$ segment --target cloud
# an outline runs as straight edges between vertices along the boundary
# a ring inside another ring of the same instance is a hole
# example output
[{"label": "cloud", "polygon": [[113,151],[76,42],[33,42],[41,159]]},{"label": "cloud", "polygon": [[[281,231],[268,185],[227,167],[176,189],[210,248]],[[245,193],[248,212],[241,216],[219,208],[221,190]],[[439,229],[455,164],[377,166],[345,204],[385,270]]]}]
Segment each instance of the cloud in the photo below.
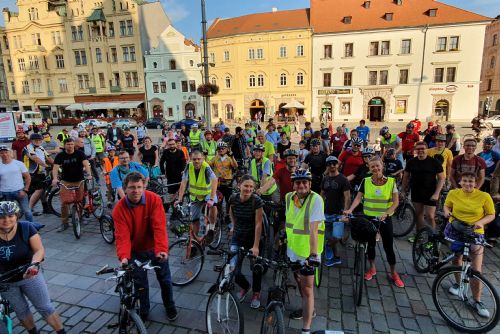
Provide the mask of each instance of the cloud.
[{"label": "cloud", "polygon": [[182,20],[188,16],[190,15],[190,13],[182,4],[177,1],[173,0],[161,0],[162,3],[165,9],[167,14],[172,21],[173,22],[177,22]]}]

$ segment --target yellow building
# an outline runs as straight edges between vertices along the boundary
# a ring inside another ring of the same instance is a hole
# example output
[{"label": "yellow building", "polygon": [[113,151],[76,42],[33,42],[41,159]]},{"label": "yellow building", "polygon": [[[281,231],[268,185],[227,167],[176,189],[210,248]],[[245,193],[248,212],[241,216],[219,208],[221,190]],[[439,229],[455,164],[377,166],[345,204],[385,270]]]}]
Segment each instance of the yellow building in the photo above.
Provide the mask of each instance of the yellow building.
[{"label": "yellow building", "polygon": [[[255,14],[227,19],[216,19],[208,31],[208,48],[210,67],[210,81],[218,85],[220,89],[217,95],[212,96],[211,103],[212,119],[235,120],[255,120],[259,114],[263,120],[272,117],[292,116],[296,112],[309,120],[311,113],[311,71],[312,57],[311,53],[312,33],[309,22],[309,9],[281,11],[275,9],[271,12]],[[294,103],[305,108],[287,109],[282,107],[289,103]]]}]

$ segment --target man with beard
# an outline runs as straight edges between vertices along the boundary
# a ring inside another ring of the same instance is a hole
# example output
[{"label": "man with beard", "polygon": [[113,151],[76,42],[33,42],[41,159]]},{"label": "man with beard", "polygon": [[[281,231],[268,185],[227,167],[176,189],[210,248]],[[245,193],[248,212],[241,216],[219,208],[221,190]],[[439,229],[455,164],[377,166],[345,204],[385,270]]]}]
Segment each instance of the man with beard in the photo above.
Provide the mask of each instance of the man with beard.
[{"label": "man with beard", "polygon": [[185,169],[186,163],[185,155],[182,151],[177,149],[176,141],[172,138],[167,140],[167,149],[163,151],[160,161],[160,166],[161,174],[165,175],[167,179],[168,184],[174,184],[167,187],[168,191],[168,194],[173,195],[179,190],[181,179],[182,181],[182,171]]},{"label": "man with beard", "polygon": [[110,176],[111,185],[114,190],[116,190],[119,199],[124,198],[125,194],[123,187],[123,180],[127,174],[134,171],[139,172],[145,177],[146,183],[146,187],[149,180],[149,173],[147,169],[143,167],[137,162],[131,162],[130,154],[126,151],[121,151],[118,156],[119,158],[119,165],[112,169]]},{"label": "man with beard", "polygon": [[320,193],[320,186],[322,179],[322,177],[326,169],[326,161],[327,155],[321,151],[320,147],[321,143],[320,140],[315,138],[311,140],[311,150],[309,155],[305,159],[302,165],[302,169],[310,169],[312,176],[312,181],[311,190],[317,193]]}]

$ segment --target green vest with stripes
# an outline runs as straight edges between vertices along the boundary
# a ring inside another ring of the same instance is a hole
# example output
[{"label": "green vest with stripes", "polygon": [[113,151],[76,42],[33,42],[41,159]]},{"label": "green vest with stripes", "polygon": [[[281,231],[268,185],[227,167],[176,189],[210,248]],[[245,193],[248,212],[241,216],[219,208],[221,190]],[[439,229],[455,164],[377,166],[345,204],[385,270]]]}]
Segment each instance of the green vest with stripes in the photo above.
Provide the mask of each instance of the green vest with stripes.
[{"label": "green vest with stripes", "polygon": [[194,166],[192,162],[188,164],[189,189],[190,193],[190,198],[192,201],[199,200],[204,200],[207,195],[210,195],[211,191],[211,184],[206,182],[205,172],[207,167],[210,165],[203,160],[199,173],[197,178],[196,176]]},{"label": "green vest with stripes", "polygon": [[[258,176],[257,165],[256,160],[252,158],[251,163],[251,168],[250,173],[251,171],[251,176],[255,179],[259,187],[261,186],[260,182],[261,180]],[[274,193],[277,189],[277,185],[275,184],[271,187],[264,193],[261,195],[270,195]],[[264,166],[269,159],[268,159],[264,157],[262,158],[261,169],[265,168],[264,167]],[[270,179],[273,175],[272,164],[271,165],[271,169],[270,174],[266,181]]]},{"label": "green vest with stripes", "polygon": [[381,186],[374,185],[370,177],[364,179],[363,209],[364,215],[371,217],[379,217],[385,214],[388,208],[392,207],[392,196],[395,183],[395,179],[391,177],[387,178],[387,182]]}]

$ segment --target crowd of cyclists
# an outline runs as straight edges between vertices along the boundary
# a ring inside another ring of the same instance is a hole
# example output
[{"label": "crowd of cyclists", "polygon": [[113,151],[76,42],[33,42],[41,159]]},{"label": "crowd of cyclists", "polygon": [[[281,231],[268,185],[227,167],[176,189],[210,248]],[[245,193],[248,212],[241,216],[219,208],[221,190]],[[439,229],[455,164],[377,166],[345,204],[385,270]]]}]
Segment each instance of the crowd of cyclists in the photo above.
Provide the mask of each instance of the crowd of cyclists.
[{"label": "crowd of cyclists", "polygon": [[[42,195],[47,175],[52,176],[52,186],[80,187],[78,193],[83,194],[83,179],[95,179],[106,187],[108,203],[113,211],[117,231],[123,237],[116,240],[119,259],[123,265],[136,255],[165,262],[168,254],[164,238],[152,238],[150,250],[139,245],[130,229],[143,228],[163,233],[156,222],[148,223],[154,214],[146,203],[153,195],[147,190],[149,181],[162,175],[167,179],[166,191],[173,200],[170,207],[175,207],[189,196],[194,233],[198,233],[201,223],[199,218],[204,206],[208,208],[207,244],[212,239],[219,210],[224,210],[224,220],[227,226],[231,249],[246,248],[258,257],[265,203],[273,202],[282,206],[275,236],[281,229],[287,233],[287,258],[305,264],[295,275],[303,306],[290,314],[290,318],[303,320],[302,333],[308,334],[315,314],[313,280],[315,266],[338,266],[345,261],[339,245],[346,239],[346,218],[357,212],[381,221],[379,232],[368,244],[369,267],[364,280],[371,280],[377,273],[375,262],[377,240],[381,239],[394,285],[402,289],[405,285],[397,271],[393,232],[393,216],[401,200],[409,197],[415,210],[417,231],[427,225],[436,228],[436,210],[444,193],[444,215],[474,227],[476,232],[494,243],[498,234],[498,224],[495,220],[495,203],[500,201],[500,155],[499,130],[483,139],[481,152],[477,153],[477,137],[461,139],[453,124],[443,126],[430,122],[425,130],[418,119],[409,122],[403,132],[395,133],[384,125],[376,136],[362,119],[359,126],[350,130],[344,125],[335,129],[323,123],[317,130],[307,121],[297,144],[292,142],[292,131],[287,122],[280,126],[271,119],[266,123],[249,122],[232,130],[221,121],[210,131],[202,123],[176,129],[165,125],[160,142],[156,146],[142,122],[134,129],[117,127],[115,123],[104,132],[98,128],[62,129],[54,139],[50,132],[28,134],[19,129],[12,147],[0,145],[0,194],[5,202],[0,202],[0,246],[14,242],[21,251],[0,257],[0,273],[18,266],[24,261],[39,262],[43,247],[36,231],[31,228],[26,241],[20,228],[13,228],[13,216],[22,211],[26,220],[32,222],[37,215],[49,212]],[[65,332],[48,300],[30,294],[29,290],[44,284],[43,280],[30,284],[31,273],[7,281],[19,289],[13,300],[24,300],[13,308],[29,333],[37,333],[24,297],[28,298],[59,334]],[[239,299],[243,302],[252,288],[251,308],[260,308],[261,275],[253,273],[252,285],[238,272],[235,282],[240,286]],[[158,275],[168,319],[172,321],[177,318],[168,264]],[[137,210],[142,204],[147,207],[136,216],[146,221],[143,225],[127,222],[126,208]],[[473,249],[473,268],[481,272],[484,249],[479,245]],[[62,202],[60,233],[68,229],[68,206]],[[490,316],[477,295],[473,305],[479,316]],[[41,198],[43,212],[32,212]],[[169,210],[169,203],[164,203],[162,211]],[[147,318],[148,308],[140,315]],[[60,187],[62,197],[66,187]]]}]

